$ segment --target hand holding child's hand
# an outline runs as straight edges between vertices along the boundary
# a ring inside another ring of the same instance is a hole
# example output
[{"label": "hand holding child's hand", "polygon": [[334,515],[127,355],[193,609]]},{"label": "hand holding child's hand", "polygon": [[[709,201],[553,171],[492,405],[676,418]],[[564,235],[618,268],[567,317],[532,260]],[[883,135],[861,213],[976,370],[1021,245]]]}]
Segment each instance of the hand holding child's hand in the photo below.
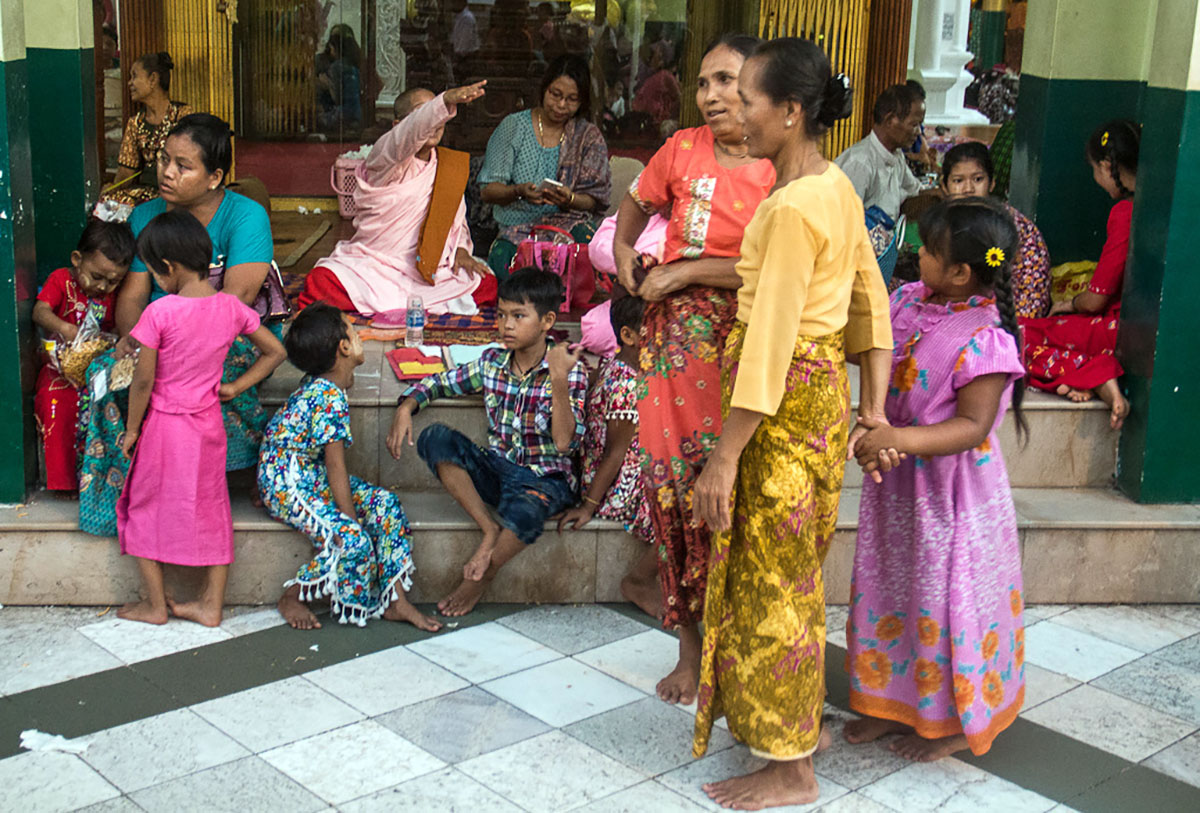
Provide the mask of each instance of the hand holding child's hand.
[{"label": "hand holding child's hand", "polygon": [[404,445],[413,446],[413,434],[412,415],[408,407],[402,406],[397,408],[389,434],[386,441],[387,448],[395,460],[400,459]]},{"label": "hand holding child's hand", "polygon": [[882,482],[882,474],[888,472],[899,465],[901,461],[908,455],[897,452],[898,441],[896,429],[887,424],[883,424],[871,429],[857,440],[854,452],[858,463],[863,467],[864,473],[869,475],[876,483]]},{"label": "hand holding child's hand", "polygon": [[131,458],[131,453],[139,437],[140,432],[136,429],[132,430],[127,429],[124,434],[121,441],[121,450],[123,455],[127,458]]},{"label": "hand holding child's hand", "polygon": [[238,395],[240,394],[237,390],[232,382],[228,383],[221,383],[218,390],[219,400],[224,403],[230,401]]},{"label": "hand holding child's hand", "polygon": [[582,345],[576,345],[572,351],[566,343],[560,343],[553,346],[547,353],[547,361],[552,378],[565,379],[581,358],[583,351]]},{"label": "hand holding child's hand", "polygon": [[557,525],[559,535],[563,532],[564,528],[572,530],[582,530],[594,516],[596,507],[587,502],[566,511],[560,515]]}]

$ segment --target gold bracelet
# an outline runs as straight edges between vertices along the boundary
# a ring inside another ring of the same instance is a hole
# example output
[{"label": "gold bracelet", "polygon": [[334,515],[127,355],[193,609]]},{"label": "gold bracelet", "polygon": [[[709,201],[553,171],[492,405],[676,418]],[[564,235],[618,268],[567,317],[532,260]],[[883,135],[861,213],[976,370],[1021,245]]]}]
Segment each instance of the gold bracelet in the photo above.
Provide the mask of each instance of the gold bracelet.
[{"label": "gold bracelet", "polygon": [[584,495],[583,499],[585,502],[597,507],[599,507],[601,503],[598,501],[593,499],[588,496]]},{"label": "gold bracelet", "polygon": [[568,208],[572,208],[575,201],[576,195],[572,190],[570,199],[568,202]]}]

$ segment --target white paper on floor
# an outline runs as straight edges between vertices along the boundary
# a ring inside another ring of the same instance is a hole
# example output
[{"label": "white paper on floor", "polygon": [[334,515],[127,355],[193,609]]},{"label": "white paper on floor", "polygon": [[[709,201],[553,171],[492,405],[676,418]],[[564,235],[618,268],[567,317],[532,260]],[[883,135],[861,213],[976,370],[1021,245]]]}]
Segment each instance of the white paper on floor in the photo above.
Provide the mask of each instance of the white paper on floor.
[{"label": "white paper on floor", "polygon": [[69,740],[60,735],[54,735],[34,729],[21,731],[20,738],[20,747],[32,751],[58,751],[77,754],[82,753],[88,748],[89,743],[81,740]]}]

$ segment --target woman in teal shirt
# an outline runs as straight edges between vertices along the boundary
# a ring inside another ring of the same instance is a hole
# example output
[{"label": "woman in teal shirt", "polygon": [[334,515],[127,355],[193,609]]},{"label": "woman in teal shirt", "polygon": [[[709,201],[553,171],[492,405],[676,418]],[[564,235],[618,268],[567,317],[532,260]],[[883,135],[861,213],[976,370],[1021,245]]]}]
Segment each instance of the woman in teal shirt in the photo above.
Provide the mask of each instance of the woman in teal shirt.
[{"label": "woman in teal shirt", "polygon": [[[225,266],[222,289],[252,306],[264,284],[273,258],[273,244],[268,213],[261,205],[224,187],[232,162],[231,128],[221,119],[207,113],[185,116],[169,134],[158,160],[159,198],[135,207],[129,222],[135,236],[156,216],[167,210],[184,209],[205,225],[213,244],[212,264]],[[81,402],[80,423],[86,435],[80,469],[80,529],[103,536],[116,534],[115,506],[129,466],[117,442],[124,429],[125,390]],[[133,262],[116,298],[116,325],[121,338],[115,352],[98,359],[89,370],[89,380],[111,369],[115,361],[136,350],[136,342],[128,335],[149,302],[164,295],[139,257]],[[230,471],[255,467],[263,431],[269,417],[260,404],[256,387],[221,405],[228,443],[226,468]],[[233,381],[253,364],[258,354],[245,337],[238,337],[227,356],[222,382]],[[268,326],[279,336],[278,324]]]}]

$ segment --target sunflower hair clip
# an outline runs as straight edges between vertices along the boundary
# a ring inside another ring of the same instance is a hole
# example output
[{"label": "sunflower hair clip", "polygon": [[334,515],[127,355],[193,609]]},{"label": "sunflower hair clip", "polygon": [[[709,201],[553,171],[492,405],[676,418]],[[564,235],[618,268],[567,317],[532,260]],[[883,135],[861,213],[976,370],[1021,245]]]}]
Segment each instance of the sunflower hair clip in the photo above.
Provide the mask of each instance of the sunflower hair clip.
[{"label": "sunflower hair clip", "polygon": [[1002,265],[1006,258],[1005,252],[1000,247],[992,247],[987,250],[985,257],[985,261],[987,265],[993,268],[997,268]]},{"label": "sunflower hair clip", "polygon": [[1100,147],[1107,147],[1109,140],[1109,132],[1105,131],[1102,135],[1100,141]]}]

